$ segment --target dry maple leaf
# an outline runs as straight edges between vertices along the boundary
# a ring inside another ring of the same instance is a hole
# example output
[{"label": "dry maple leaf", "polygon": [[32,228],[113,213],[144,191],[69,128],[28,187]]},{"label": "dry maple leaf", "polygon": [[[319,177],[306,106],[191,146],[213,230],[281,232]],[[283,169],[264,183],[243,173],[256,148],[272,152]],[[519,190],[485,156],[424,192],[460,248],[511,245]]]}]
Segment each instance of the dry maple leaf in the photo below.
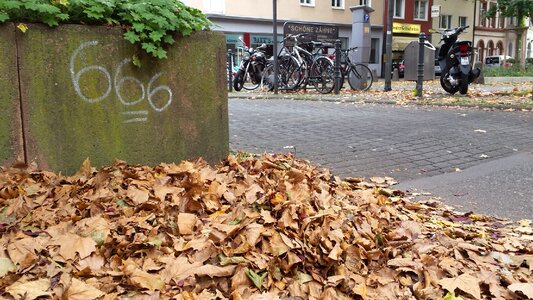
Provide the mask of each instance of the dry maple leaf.
[{"label": "dry maple leaf", "polygon": [[450,292],[455,292],[455,289],[459,289],[464,292],[469,294],[477,299],[481,299],[480,283],[479,279],[469,274],[466,273],[454,278],[444,278],[439,281],[439,283],[442,287]]},{"label": "dry maple leaf", "polygon": [[529,282],[531,283],[515,283],[508,286],[508,289],[516,293],[519,292],[521,293],[530,299],[533,299],[533,283]]},{"label": "dry maple leaf", "polygon": [[105,293],[98,289],[82,281],[72,277],[72,282],[63,295],[66,299],[73,300],[86,300],[95,299],[100,297],[104,295]]},{"label": "dry maple leaf", "polygon": [[20,280],[14,283],[6,288],[6,292],[15,297],[19,299],[23,299],[32,300],[41,297],[51,296],[53,294],[48,291],[51,283],[49,279],[37,279],[39,280],[29,281],[25,282]]},{"label": "dry maple leaf", "polygon": [[75,259],[77,252],[81,260],[89,256],[96,251],[96,243],[94,239],[90,237],[83,237],[76,234],[70,233],[65,233],[67,234],[57,236],[48,243],[50,245],[59,245],[59,253],[63,258],[67,260],[71,260]]}]

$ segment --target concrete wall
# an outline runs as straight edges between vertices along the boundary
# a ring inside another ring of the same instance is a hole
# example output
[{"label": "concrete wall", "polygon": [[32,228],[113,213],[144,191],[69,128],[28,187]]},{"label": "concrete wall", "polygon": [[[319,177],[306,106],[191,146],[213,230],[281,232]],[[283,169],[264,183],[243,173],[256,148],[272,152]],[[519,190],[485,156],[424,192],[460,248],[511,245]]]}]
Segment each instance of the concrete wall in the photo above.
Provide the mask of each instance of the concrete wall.
[{"label": "concrete wall", "polygon": [[0,163],[10,164],[18,159],[24,160],[22,132],[20,109],[20,98],[18,81],[17,62],[17,57],[15,45],[15,26],[5,26],[0,28],[0,57],[1,61],[0,66],[0,111],[1,115],[0,120]]},{"label": "concrete wall", "polygon": [[[168,58],[164,60],[152,59],[123,39],[121,29],[99,26],[65,25],[52,29],[42,25],[30,24],[25,34],[16,29],[16,40],[7,34],[13,31],[14,24],[0,26],[0,45],[8,45],[10,49],[18,48],[21,98],[10,100],[21,104],[26,156],[28,161],[37,161],[42,168],[71,173],[78,169],[84,158],[90,158],[94,165],[99,166],[112,163],[114,159],[122,159],[130,163],[155,164],[202,157],[212,162],[218,161],[227,155],[229,146],[227,100],[225,72],[225,39],[222,34],[213,32],[199,32],[188,38],[178,37],[174,46],[168,49]],[[3,79],[0,83],[0,93],[19,85],[15,81]],[[130,61],[135,52],[140,59],[142,67],[134,67]],[[13,121],[11,127],[18,127]],[[3,104],[5,96],[1,94]]]}]

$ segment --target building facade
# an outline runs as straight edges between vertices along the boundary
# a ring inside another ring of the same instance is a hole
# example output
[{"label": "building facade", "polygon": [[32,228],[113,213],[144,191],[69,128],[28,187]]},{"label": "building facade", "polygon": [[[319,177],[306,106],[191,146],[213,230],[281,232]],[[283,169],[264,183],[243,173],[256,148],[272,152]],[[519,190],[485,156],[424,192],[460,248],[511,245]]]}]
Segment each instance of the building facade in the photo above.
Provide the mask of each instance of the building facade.
[{"label": "building facade", "polygon": [[[427,36],[432,27],[432,23],[430,9],[433,4],[433,0],[391,0],[390,2],[394,4],[393,11],[393,36],[392,43],[393,59],[403,59],[403,53],[408,44],[413,41],[418,41],[420,32],[424,32]],[[387,15],[385,12],[383,16],[385,24]],[[387,3],[385,0],[384,3],[385,9],[387,9]]]},{"label": "building facade", "polygon": [[474,44],[477,50],[475,61],[484,62],[487,56],[502,55],[514,57],[516,42],[516,33],[513,29],[517,24],[516,18],[504,18],[498,12],[494,18],[485,18],[485,14],[491,7],[496,5],[496,0],[476,0],[476,18]]},{"label": "building facade", "polygon": [[[475,8],[476,4],[475,0],[458,0],[454,1],[446,0],[434,0],[434,5],[432,8],[433,15],[432,22],[432,29],[442,30],[449,29],[461,26],[471,26],[459,36],[460,40],[473,41],[474,39],[474,32]],[[441,35],[437,33],[431,34],[431,41],[437,48],[440,42]]]},{"label": "building facade", "polygon": [[[476,49],[475,61],[483,61],[487,55],[506,55],[513,56],[516,43],[516,34],[512,29],[515,21],[511,18],[503,18],[498,15],[491,19],[483,18],[484,14],[491,6],[496,4],[496,0],[281,0],[277,0],[277,29],[279,42],[283,39],[284,26],[285,22],[297,22],[338,27],[338,35],[344,47],[352,47],[355,43],[353,30],[355,22],[354,15],[350,8],[364,6],[370,7],[369,19],[370,27],[370,50],[365,60],[381,77],[385,50],[385,28],[388,2],[393,3],[393,59],[398,60],[403,58],[403,51],[410,42],[417,41],[420,32],[425,32],[431,42],[438,48],[441,35],[436,33],[431,34],[429,29],[446,29],[469,25],[469,29],[459,37],[463,40],[473,41]],[[185,4],[202,10],[216,26],[214,30],[225,32],[228,49],[237,50],[243,41],[247,46],[256,47],[262,44],[273,45],[273,1],[265,0],[183,0]],[[533,53],[533,34],[530,29],[528,37],[524,37],[524,56],[531,57]]]},{"label": "building facade", "polygon": [[[352,13],[349,7],[364,5],[371,7],[374,11],[369,14],[371,26],[371,43],[370,56],[367,60],[371,69],[375,69],[379,75],[382,62],[381,51],[383,44],[383,0],[291,0],[289,1],[277,1],[277,22],[278,41],[283,39],[283,25],[287,22],[298,22],[318,24],[338,27],[339,37],[344,47],[352,46]],[[242,44],[241,39],[249,46],[255,47],[263,43],[272,46],[273,18],[273,2],[266,0],[185,0],[184,4],[201,9],[216,26],[215,30],[223,31],[226,35],[228,49],[235,49]]]}]

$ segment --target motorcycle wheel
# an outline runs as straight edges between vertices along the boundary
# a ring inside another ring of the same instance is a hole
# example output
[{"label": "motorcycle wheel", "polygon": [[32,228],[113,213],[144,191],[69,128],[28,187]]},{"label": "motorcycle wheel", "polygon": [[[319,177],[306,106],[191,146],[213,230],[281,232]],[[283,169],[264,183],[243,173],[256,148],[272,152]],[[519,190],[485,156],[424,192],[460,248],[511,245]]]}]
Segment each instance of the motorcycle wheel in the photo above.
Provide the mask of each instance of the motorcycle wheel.
[{"label": "motorcycle wheel", "polygon": [[448,74],[445,74],[440,77],[440,83],[443,89],[447,92],[451,94],[455,94],[459,89],[459,87],[455,87],[451,85],[449,81],[446,79],[448,76]]},{"label": "motorcycle wheel", "polygon": [[244,71],[240,70],[236,73],[233,83],[233,86],[235,91],[241,91],[243,87],[244,83],[243,76],[244,78]]},{"label": "motorcycle wheel", "polygon": [[251,71],[250,69],[250,71],[245,73],[243,77],[243,88],[247,90],[253,90],[258,88],[260,84],[260,81],[257,81],[255,77],[254,78],[255,74],[250,73]]},{"label": "motorcycle wheel", "polygon": [[468,90],[468,75],[462,74],[461,75],[461,79],[459,87],[459,91],[461,95],[463,95],[467,94]]}]

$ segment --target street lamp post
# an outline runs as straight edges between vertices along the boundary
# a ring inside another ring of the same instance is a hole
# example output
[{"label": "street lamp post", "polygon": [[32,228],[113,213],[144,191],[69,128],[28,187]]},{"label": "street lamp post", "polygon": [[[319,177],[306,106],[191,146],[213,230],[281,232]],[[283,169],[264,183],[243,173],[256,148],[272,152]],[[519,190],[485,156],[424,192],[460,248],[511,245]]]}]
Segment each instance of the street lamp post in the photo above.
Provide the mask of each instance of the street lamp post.
[{"label": "street lamp post", "polygon": [[274,77],[273,81],[274,87],[274,94],[278,95],[278,78],[279,70],[278,61],[277,40],[277,0],[273,0],[273,53],[274,73]]},{"label": "street lamp post", "polygon": [[387,0],[388,13],[387,15],[386,38],[386,51],[385,74],[385,82],[384,91],[392,91],[391,85],[392,67],[392,26],[394,10],[393,3],[394,0]]}]

